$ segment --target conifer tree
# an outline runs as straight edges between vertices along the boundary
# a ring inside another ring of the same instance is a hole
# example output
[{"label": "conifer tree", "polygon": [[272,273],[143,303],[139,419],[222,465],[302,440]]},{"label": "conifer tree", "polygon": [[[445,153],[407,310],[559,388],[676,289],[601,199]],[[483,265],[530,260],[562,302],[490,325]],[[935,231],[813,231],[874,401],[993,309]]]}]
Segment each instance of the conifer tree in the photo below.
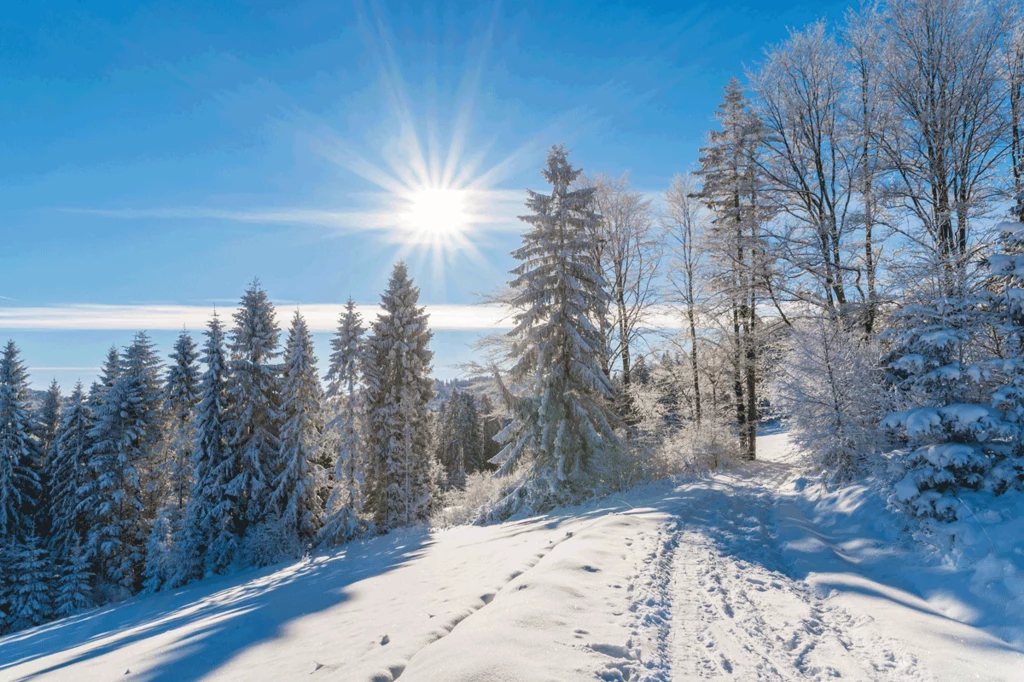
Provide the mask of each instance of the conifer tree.
[{"label": "conifer tree", "polygon": [[14,552],[10,537],[0,537],[0,636],[9,632],[13,623],[11,615],[14,575],[12,565]]},{"label": "conifer tree", "polygon": [[95,606],[90,586],[93,577],[84,551],[77,539],[67,553],[61,556],[67,557],[62,564],[54,599],[55,612],[57,617],[66,617]]},{"label": "conifer tree", "polygon": [[95,413],[95,424],[90,432],[89,467],[93,476],[84,490],[81,508],[88,514],[87,550],[90,557],[95,557],[100,569],[99,578],[130,589],[140,587],[144,547],[152,511],[146,507],[147,495],[164,426],[160,375],[161,365],[152,342],[144,332],[139,332],[125,350],[118,375],[110,389],[103,392],[102,401]]},{"label": "conifer tree", "polygon": [[142,589],[147,592],[156,592],[171,583],[176,574],[178,559],[173,535],[174,527],[173,519],[177,512],[172,503],[160,508],[151,526],[145,549],[145,562],[143,570],[143,580]]},{"label": "conifer tree", "polygon": [[51,457],[47,460],[46,479],[49,485],[49,501],[52,520],[52,530],[48,545],[55,557],[67,557],[71,547],[86,531],[82,514],[78,507],[81,501],[80,492],[86,485],[87,451],[89,447],[88,435],[92,425],[89,406],[87,406],[82,384],[77,382],[63,416]]},{"label": "conifer tree", "polygon": [[903,435],[911,448],[903,461],[907,473],[895,487],[893,502],[915,516],[927,516],[949,521],[956,519],[961,505],[957,497],[958,489],[980,489],[1003,448],[1002,443],[1013,437],[1014,429],[1001,412],[991,407],[986,379],[988,358],[980,351],[979,335],[983,319],[980,301],[967,280],[962,280],[954,292],[939,266],[927,270],[939,277],[923,277],[918,291],[897,311],[883,337],[890,343],[892,378],[907,408],[883,419],[882,425]]},{"label": "conifer tree", "polygon": [[36,432],[40,442],[41,458],[44,463],[48,460],[51,454],[51,449],[55,441],[61,421],[62,399],[61,389],[57,381],[53,379],[45,394],[39,413]]},{"label": "conifer tree", "polygon": [[522,504],[548,503],[546,499],[585,483],[607,453],[619,444],[611,425],[612,388],[600,364],[602,337],[591,321],[606,313],[608,297],[587,239],[597,218],[593,209],[593,188],[571,189],[582,171],[573,168],[563,147],[553,146],[542,174],[552,187],[551,195],[529,191],[527,205],[532,214],[520,218],[530,224],[521,247],[512,254],[520,263],[512,272],[513,307],[515,311],[510,358],[514,363],[509,375],[513,384],[526,386],[524,394],[515,396],[502,384],[503,394],[514,419],[499,435],[504,446],[495,459],[501,475],[509,474],[524,461],[532,462],[530,477],[514,488],[496,510],[496,515],[511,513]]},{"label": "conifer tree", "polygon": [[455,389],[441,410],[436,444],[439,462],[444,467],[447,486],[464,487],[467,473],[472,473],[484,469],[482,431],[475,400],[473,394]]},{"label": "conifer tree", "polygon": [[486,394],[481,396],[478,410],[481,420],[482,455],[483,462],[480,470],[491,470],[494,466],[490,461],[501,451],[501,446],[495,439],[502,427],[500,418],[497,413],[496,408],[491,398]]},{"label": "conifer tree", "polygon": [[1001,250],[987,259],[990,272],[988,305],[993,317],[992,322],[1001,340],[1004,351],[1001,356],[993,359],[990,364],[994,369],[996,384],[992,397],[992,406],[999,411],[1011,434],[1006,447],[996,454],[988,484],[996,495],[1024,485],[1024,223],[1002,223],[997,228]]},{"label": "conifer tree", "polygon": [[111,390],[121,371],[121,361],[119,348],[112,345],[108,350],[107,355],[101,368],[98,379],[90,386],[88,403],[93,412],[102,404],[104,395]]},{"label": "conifer tree", "polygon": [[53,577],[49,557],[38,537],[33,530],[17,547],[11,565],[12,572],[10,602],[10,615],[13,631],[38,625],[51,618],[53,606],[52,591]]},{"label": "conifer tree", "polygon": [[187,332],[182,331],[175,342],[166,379],[164,407],[169,420],[170,437],[169,450],[169,476],[170,482],[169,499],[172,525],[177,528],[186,503],[192,481],[192,463],[195,439],[193,428],[195,406],[198,402],[199,378],[196,344]]},{"label": "conifer tree", "polygon": [[49,496],[50,484],[48,478],[49,462],[53,455],[53,449],[61,420],[62,398],[59,384],[54,378],[46,391],[35,421],[35,433],[38,440],[38,461],[33,465],[39,476],[40,490],[35,517],[36,528],[42,538],[50,537],[52,524],[51,503]]},{"label": "conifer tree", "polygon": [[424,309],[418,306],[419,289],[414,286],[404,263],[399,261],[395,266],[381,302],[381,312],[373,323],[364,370],[367,396],[368,442],[368,476],[364,506],[381,530],[410,524],[427,516],[432,491],[430,439],[427,406],[433,394],[433,383],[429,376],[433,353],[427,348],[432,336]]},{"label": "conifer tree", "polygon": [[286,535],[308,542],[315,536],[322,523],[323,511],[318,486],[324,475],[318,463],[318,450],[321,446],[323,433],[322,393],[317,372],[317,360],[313,350],[312,339],[305,321],[297,309],[293,318],[287,341],[283,366],[282,411],[283,419],[280,438],[279,465],[280,472],[274,481],[271,499]]},{"label": "conifer tree", "polygon": [[271,511],[270,496],[279,454],[280,398],[280,370],[277,364],[279,331],[275,317],[275,308],[256,279],[242,297],[240,308],[234,315],[234,325],[229,346],[231,355],[228,390],[231,409],[228,447],[237,461],[237,469],[228,491],[235,505],[233,514],[238,534],[244,537],[250,525],[262,522]]},{"label": "conifer tree", "polygon": [[364,356],[363,341],[364,329],[354,301],[350,298],[339,320],[338,330],[331,341],[332,351],[327,378],[326,398],[334,415],[328,425],[329,433],[332,437],[328,442],[334,445],[335,455],[333,482],[327,504],[325,522],[318,539],[321,544],[335,545],[347,542],[364,530],[364,525],[359,516],[362,506],[365,464],[362,431],[364,402],[358,388]]},{"label": "conifer tree", "polygon": [[235,533],[235,501],[229,493],[229,485],[236,477],[237,463],[226,441],[229,437],[227,379],[228,372],[225,354],[223,327],[215,313],[208,325],[202,359],[206,369],[201,379],[194,429],[196,439],[192,463],[193,483],[186,507],[185,518],[177,543],[179,548],[179,563],[173,582],[180,585],[209,573],[217,573],[226,569],[237,556],[237,541]]},{"label": "conifer tree", "polygon": [[28,405],[28,378],[26,370],[20,359],[18,350],[13,341],[9,341],[0,355],[0,540],[22,540],[35,530],[34,515],[40,490],[39,477],[35,468],[38,461],[38,444],[33,437],[31,417]]}]

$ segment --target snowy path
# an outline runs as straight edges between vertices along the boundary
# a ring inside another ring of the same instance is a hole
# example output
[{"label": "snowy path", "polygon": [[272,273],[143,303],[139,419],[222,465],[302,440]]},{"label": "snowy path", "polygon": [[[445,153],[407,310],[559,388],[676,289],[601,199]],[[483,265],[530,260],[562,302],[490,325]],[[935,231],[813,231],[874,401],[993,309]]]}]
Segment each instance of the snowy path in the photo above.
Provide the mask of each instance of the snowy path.
[{"label": "snowy path", "polygon": [[[866,562],[858,562],[801,512],[791,496],[802,471],[785,434],[760,437],[760,461],[701,483],[680,487],[673,496],[672,521],[661,526],[655,544],[663,549],[644,579],[645,592],[663,595],[660,599],[638,601],[637,608],[643,614],[633,639],[640,644],[634,653],[640,664],[631,680],[715,679],[770,680],[834,679],[875,680],[1024,680],[1024,656],[991,634],[951,619],[934,605],[897,587],[878,582]],[[853,545],[872,545],[870,538],[859,538]]]},{"label": "snowy path", "polygon": [[311,679],[364,681],[675,680],[714,678],[745,680],[848,679],[852,680],[1024,680],[1024,656],[988,632],[957,620],[969,606],[930,599],[881,569],[886,564],[868,559],[890,550],[854,523],[825,529],[809,520],[794,497],[801,464],[783,434],[760,437],[762,461],[677,487],[658,484],[596,505],[488,528],[460,528],[438,533],[409,531],[356,544],[339,553],[276,569],[222,578],[179,591],[144,598],[0,639],[0,679]]},{"label": "snowy path", "polygon": [[[772,533],[776,489],[792,474],[791,466],[778,461],[753,464],[738,472],[718,476],[703,485],[689,486],[679,491],[678,521],[661,531],[673,538],[671,572],[656,572],[654,579],[664,581],[671,596],[671,627],[666,630],[668,657],[660,657],[656,666],[644,669],[637,679],[659,680],[721,678],[777,680],[842,678],[860,680],[900,680],[933,679],[911,648],[876,632],[869,622],[816,595],[812,585],[789,577]],[[776,457],[774,437],[762,438],[762,456]]]}]

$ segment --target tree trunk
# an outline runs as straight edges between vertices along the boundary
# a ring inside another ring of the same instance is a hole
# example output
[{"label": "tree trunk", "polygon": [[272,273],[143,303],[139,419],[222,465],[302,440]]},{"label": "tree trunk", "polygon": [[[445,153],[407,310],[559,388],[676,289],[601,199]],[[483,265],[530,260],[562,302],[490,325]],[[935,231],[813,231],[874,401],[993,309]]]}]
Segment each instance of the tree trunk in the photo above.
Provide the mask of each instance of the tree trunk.
[{"label": "tree trunk", "polygon": [[690,302],[687,307],[687,311],[691,344],[691,354],[690,352],[692,380],[694,393],[694,412],[696,424],[700,426],[702,419],[702,413],[700,384],[698,368],[698,353],[694,309],[692,301],[692,285],[689,294],[690,298]]}]

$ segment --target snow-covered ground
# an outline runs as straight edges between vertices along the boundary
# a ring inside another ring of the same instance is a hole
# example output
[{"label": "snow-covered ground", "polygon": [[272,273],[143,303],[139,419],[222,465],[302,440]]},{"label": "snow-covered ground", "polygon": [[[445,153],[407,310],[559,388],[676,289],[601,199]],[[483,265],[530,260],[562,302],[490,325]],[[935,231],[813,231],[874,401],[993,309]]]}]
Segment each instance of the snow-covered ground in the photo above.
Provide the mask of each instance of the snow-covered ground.
[{"label": "snow-covered ground", "polygon": [[[678,680],[699,678],[908,680],[1024,679],[1021,630],[996,600],[986,599],[978,570],[966,571],[928,561],[902,540],[878,492],[862,486],[825,494],[809,476],[783,433],[759,438],[762,461],[680,485],[653,485],[585,507],[485,528],[463,527],[441,532],[411,530],[355,544],[342,551],[273,570],[236,575],[98,610],[0,639],[0,679],[236,679],[445,680]],[[999,590],[1015,586],[1002,563]]]}]

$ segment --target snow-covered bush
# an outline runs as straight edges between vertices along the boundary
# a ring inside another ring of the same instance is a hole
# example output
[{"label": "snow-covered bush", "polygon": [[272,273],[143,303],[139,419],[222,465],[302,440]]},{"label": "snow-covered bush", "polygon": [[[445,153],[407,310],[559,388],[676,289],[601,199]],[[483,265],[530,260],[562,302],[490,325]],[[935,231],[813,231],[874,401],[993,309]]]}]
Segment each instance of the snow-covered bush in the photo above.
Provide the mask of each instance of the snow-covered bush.
[{"label": "snow-covered bush", "polygon": [[501,498],[501,492],[508,482],[497,478],[490,472],[477,472],[466,476],[464,488],[453,488],[443,493],[440,506],[431,516],[431,525],[440,528],[470,524],[476,521],[482,515],[486,515]]},{"label": "snow-covered bush", "polygon": [[295,559],[301,557],[306,549],[289,524],[285,523],[279,515],[273,513],[266,520],[251,527],[242,544],[241,556],[244,566],[263,567],[288,559]]},{"label": "snow-covered bush", "polygon": [[865,455],[884,445],[884,432],[877,428],[878,420],[886,413],[887,397],[883,385],[879,351],[874,343],[864,340],[862,330],[848,330],[839,321],[817,316],[796,327],[791,335],[788,353],[772,384],[772,399],[788,425],[794,442],[807,452],[828,481],[842,481],[852,474]]},{"label": "snow-covered bush", "polygon": [[173,540],[174,519],[178,509],[166,505],[158,510],[156,518],[153,522],[146,545],[146,554],[143,575],[143,590],[147,592],[157,592],[171,581],[176,571],[179,559]]}]

